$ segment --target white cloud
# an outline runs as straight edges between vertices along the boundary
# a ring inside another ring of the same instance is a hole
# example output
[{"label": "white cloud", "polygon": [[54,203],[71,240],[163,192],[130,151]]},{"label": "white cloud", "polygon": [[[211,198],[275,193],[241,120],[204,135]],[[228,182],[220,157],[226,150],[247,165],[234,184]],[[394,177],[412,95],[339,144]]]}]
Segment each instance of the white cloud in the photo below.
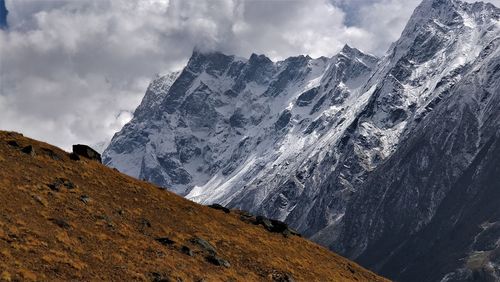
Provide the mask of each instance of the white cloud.
[{"label": "white cloud", "polygon": [[382,55],[391,42],[396,39],[419,0],[297,0],[293,1],[195,0],[143,0],[139,1],[109,0],[8,0],[10,31],[0,31],[0,129],[21,131],[29,136],[67,148],[74,143],[94,144],[107,140],[127,121],[142,97],[149,81],[155,74],[178,69],[184,65],[195,46],[247,57],[252,53],[262,53],[276,59],[299,54],[309,54],[314,57],[334,54],[346,43],[375,54]]}]

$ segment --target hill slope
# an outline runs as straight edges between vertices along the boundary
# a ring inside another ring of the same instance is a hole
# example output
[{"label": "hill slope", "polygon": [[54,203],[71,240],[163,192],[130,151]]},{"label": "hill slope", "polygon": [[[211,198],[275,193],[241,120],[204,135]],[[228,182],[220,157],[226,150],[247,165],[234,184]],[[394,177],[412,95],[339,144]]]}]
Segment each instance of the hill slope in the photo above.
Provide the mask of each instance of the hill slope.
[{"label": "hill slope", "polygon": [[72,161],[66,152],[52,146],[26,138],[17,133],[0,132],[0,280],[122,280],[179,281],[250,281],[254,280],[297,281],[383,281],[385,280],[353,263],[313,243],[299,237],[267,232],[262,226],[243,222],[240,213],[233,211],[229,214],[196,204],[150,184],[129,177],[94,161],[86,160]]}]

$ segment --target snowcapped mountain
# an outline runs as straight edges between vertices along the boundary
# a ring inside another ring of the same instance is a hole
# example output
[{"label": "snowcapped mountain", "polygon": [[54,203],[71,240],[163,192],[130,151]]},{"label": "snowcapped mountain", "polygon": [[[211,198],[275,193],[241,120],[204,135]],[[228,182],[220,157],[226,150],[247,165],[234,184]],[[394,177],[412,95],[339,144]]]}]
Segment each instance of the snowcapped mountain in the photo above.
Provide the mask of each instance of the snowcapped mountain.
[{"label": "snowcapped mountain", "polygon": [[[416,99],[417,106],[410,113],[413,118],[409,120],[397,146],[391,156],[373,171],[358,188],[356,195],[350,200],[341,224],[329,227],[314,235],[317,240],[398,281],[500,281],[500,208],[500,176],[500,156],[499,152],[500,120],[500,10],[491,4],[479,3],[469,4],[451,0],[441,1],[423,1],[417,9],[401,38],[391,49],[385,65],[394,65],[393,70],[407,75],[397,79],[403,91],[397,92],[398,97],[408,95],[405,101]],[[339,237],[333,239],[328,235],[332,228]]]},{"label": "snowcapped mountain", "polygon": [[424,0],[416,9],[398,41],[393,44],[385,57],[379,59],[348,46],[331,58],[292,57],[280,62],[273,62],[263,55],[253,55],[247,59],[216,53],[194,52],[182,73],[159,78],[151,84],[132,121],[116,134],[104,155],[105,163],[133,176],[144,178],[201,203],[215,202],[287,221],[307,236],[392,278],[404,281],[451,281],[476,277],[498,279],[500,274],[498,232],[500,198],[487,196],[498,194],[498,188],[500,108],[500,10],[492,5],[479,2],[473,4],[452,0]]},{"label": "snowcapped mountain", "polygon": [[160,77],[150,85],[143,101],[134,114],[134,118],[113,140],[105,155],[108,164],[116,167],[126,173],[149,180],[204,203],[213,202],[228,202],[228,198],[235,196],[252,182],[258,183],[263,176],[274,177],[277,167],[285,174],[295,174],[295,168],[285,164],[294,162],[296,158],[307,159],[318,150],[308,150],[315,144],[327,138],[331,133],[327,129],[339,124],[348,125],[338,117],[349,116],[353,120],[355,112],[361,107],[362,101],[358,102],[359,90],[367,79],[377,61],[373,56],[367,55],[346,45],[341,53],[334,57],[314,59],[304,56],[294,57],[275,63],[264,56],[252,55],[248,60],[218,53],[203,54],[195,51],[187,66],[176,80]]}]

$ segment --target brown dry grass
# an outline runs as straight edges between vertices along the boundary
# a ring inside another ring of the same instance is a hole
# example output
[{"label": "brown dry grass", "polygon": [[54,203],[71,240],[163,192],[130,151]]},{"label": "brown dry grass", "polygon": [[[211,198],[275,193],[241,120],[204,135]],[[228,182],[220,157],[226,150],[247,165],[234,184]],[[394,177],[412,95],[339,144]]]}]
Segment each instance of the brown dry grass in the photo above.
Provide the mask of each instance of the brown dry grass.
[{"label": "brown dry grass", "polygon": [[[298,237],[285,238],[281,235],[267,232],[262,227],[242,222],[236,213],[227,214],[191,202],[148,183],[131,178],[96,162],[87,160],[71,161],[65,152],[50,145],[32,140],[11,132],[0,132],[0,280],[51,280],[104,280],[109,281],[152,280],[151,273],[158,273],[173,280],[194,281],[269,281],[283,274],[289,274],[297,281],[386,281],[371,272],[313,243]],[[220,257],[230,261],[231,267],[227,268],[208,263],[201,252],[188,241],[194,236],[201,237],[214,245]],[[58,192],[52,191],[47,185],[59,177],[67,178],[77,185],[74,190],[62,189]],[[15,140],[22,146],[33,145],[37,154],[31,157],[6,143],[10,140]],[[63,160],[55,160],[41,153],[41,148],[48,148],[60,155]],[[158,237],[167,237],[177,242],[168,248],[154,240]],[[196,254],[192,257],[184,254],[179,250],[182,245],[190,246]],[[63,220],[69,224],[68,228],[59,227],[53,220]],[[87,205],[79,199],[86,194],[91,200]]]}]

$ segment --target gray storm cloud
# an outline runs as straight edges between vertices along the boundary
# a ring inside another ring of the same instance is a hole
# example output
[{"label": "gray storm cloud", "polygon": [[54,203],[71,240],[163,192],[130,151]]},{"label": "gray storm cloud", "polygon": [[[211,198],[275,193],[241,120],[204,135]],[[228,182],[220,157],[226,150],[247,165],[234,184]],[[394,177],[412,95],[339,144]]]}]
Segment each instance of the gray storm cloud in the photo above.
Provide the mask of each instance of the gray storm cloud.
[{"label": "gray storm cloud", "polygon": [[0,31],[0,129],[21,131],[29,136],[67,148],[74,143],[95,144],[105,142],[131,118],[131,113],[139,103],[149,82],[156,74],[181,69],[195,46],[207,50],[215,50],[246,57],[255,52],[265,54],[275,59],[301,54],[308,54],[314,57],[334,55],[346,43],[376,55],[383,55],[390,43],[398,37],[418,0],[374,0],[260,1],[216,0],[212,1],[160,0],[127,1],[117,0],[7,0],[9,29]]}]

